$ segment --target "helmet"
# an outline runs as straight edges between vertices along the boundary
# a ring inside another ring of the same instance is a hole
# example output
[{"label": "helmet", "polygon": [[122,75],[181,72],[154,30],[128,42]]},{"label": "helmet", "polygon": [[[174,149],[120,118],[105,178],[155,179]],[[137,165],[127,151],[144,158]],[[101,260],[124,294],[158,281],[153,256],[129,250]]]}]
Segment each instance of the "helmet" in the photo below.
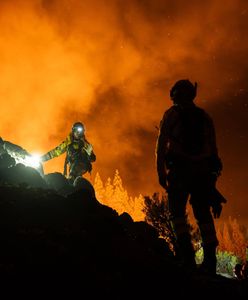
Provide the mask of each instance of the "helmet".
[{"label": "helmet", "polygon": [[83,136],[85,132],[85,127],[81,122],[77,122],[73,124],[72,129],[72,133],[76,133],[80,136]]},{"label": "helmet", "polygon": [[192,102],[196,96],[197,88],[197,83],[195,82],[194,86],[188,79],[184,79],[176,82],[170,91],[170,96],[172,100],[173,101],[177,103],[188,102]]}]

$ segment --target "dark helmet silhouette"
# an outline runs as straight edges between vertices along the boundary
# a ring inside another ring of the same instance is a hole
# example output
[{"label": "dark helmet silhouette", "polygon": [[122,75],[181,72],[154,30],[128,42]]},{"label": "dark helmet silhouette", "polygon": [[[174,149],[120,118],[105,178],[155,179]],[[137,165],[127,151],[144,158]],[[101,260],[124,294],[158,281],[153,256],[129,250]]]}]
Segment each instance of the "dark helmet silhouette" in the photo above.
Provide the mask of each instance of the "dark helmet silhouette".
[{"label": "dark helmet silhouette", "polygon": [[192,102],[196,96],[197,90],[197,83],[195,82],[194,86],[188,79],[184,79],[176,82],[170,91],[170,96],[173,102],[174,101],[175,103],[188,102]]},{"label": "dark helmet silhouette", "polygon": [[85,132],[85,125],[84,127],[83,123],[79,122],[77,122],[73,124],[72,129],[72,133],[77,133],[81,136],[83,136]]}]

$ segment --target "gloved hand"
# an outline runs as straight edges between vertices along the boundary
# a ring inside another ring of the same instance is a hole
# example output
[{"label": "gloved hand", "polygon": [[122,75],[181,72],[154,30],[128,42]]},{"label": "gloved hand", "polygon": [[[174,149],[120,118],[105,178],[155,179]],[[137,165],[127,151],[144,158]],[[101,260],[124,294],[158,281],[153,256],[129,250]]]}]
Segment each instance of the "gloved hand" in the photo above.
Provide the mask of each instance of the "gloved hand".
[{"label": "gloved hand", "polygon": [[48,152],[47,154],[45,154],[40,157],[40,161],[43,162],[45,162],[51,159],[50,155],[49,154]]},{"label": "gloved hand", "polygon": [[220,203],[216,203],[212,204],[212,212],[215,219],[220,217],[222,210],[222,204]]},{"label": "gloved hand", "polygon": [[94,152],[92,151],[91,155],[89,157],[90,162],[95,162],[96,160],[96,156]]},{"label": "gloved hand", "polygon": [[219,218],[221,214],[222,210],[222,204],[226,203],[227,201],[222,194],[218,191],[216,187],[215,186],[211,189],[210,190],[210,194],[209,196],[211,200],[210,205],[212,207],[212,211],[214,216],[214,218]]},{"label": "gloved hand", "polygon": [[85,151],[88,155],[89,156],[90,156],[93,150],[93,148],[91,144],[86,144],[83,149],[85,150]]}]

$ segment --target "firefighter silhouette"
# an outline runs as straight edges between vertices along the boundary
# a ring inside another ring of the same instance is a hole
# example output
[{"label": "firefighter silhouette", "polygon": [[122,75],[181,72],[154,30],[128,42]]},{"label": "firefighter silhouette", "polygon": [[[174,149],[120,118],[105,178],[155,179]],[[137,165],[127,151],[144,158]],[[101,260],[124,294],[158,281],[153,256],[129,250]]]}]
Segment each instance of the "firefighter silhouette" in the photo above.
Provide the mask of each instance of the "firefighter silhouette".
[{"label": "firefighter silhouette", "polygon": [[174,104],[165,112],[160,124],[159,132],[156,145],[156,164],[159,183],[167,191],[169,209],[171,216],[171,221],[176,239],[176,256],[184,266],[196,269],[195,252],[189,226],[187,221],[186,206],[188,199],[192,206],[193,212],[200,230],[204,255],[204,259],[201,266],[201,270],[212,274],[216,274],[216,248],[218,245],[214,222],[214,218],[219,218],[222,210],[222,203],[227,202],[216,188],[216,182],[222,171],[222,163],[219,157],[216,144],[215,129],[212,119],[205,110],[196,106],[194,102],[197,92],[197,83],[193,84],[187,79],[183,79],[176,82],[170,91],[170,97]]}]

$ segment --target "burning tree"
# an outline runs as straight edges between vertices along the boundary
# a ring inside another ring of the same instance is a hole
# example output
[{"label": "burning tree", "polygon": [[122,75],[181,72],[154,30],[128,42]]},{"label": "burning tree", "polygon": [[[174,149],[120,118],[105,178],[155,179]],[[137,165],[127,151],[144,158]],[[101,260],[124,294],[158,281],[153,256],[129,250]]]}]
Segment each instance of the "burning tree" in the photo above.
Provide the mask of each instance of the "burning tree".
[{"label": "burning tree", "polygon": [[98,201],[105,205],[109,206],[116,210],[120,214],[126,212],[132,217],[134,221],[143,221],[145,217],[143,211],[144,199],[142,195],[132,198],[134,197],[129,196],[127,190],[123,186],[122,180],[117,169],[115,173],[114,179],[108,178],[104,185],[99,173],[96,174],[94,182],[94,187],[96,195]]},{"label": "burning tree", "polygon": [[238,257],[241,261],[245,262],[246,260],[246,248],[248,244],[247,237],[246,239],[245,233],[245,229],[241,227],[238,223],[237,219],[229,217],[227,222],[223,222],[225,223],[219,225],[217,229],[217,235],[219,242],[218,250],[222,252],[226,252],[231,253]]}]

